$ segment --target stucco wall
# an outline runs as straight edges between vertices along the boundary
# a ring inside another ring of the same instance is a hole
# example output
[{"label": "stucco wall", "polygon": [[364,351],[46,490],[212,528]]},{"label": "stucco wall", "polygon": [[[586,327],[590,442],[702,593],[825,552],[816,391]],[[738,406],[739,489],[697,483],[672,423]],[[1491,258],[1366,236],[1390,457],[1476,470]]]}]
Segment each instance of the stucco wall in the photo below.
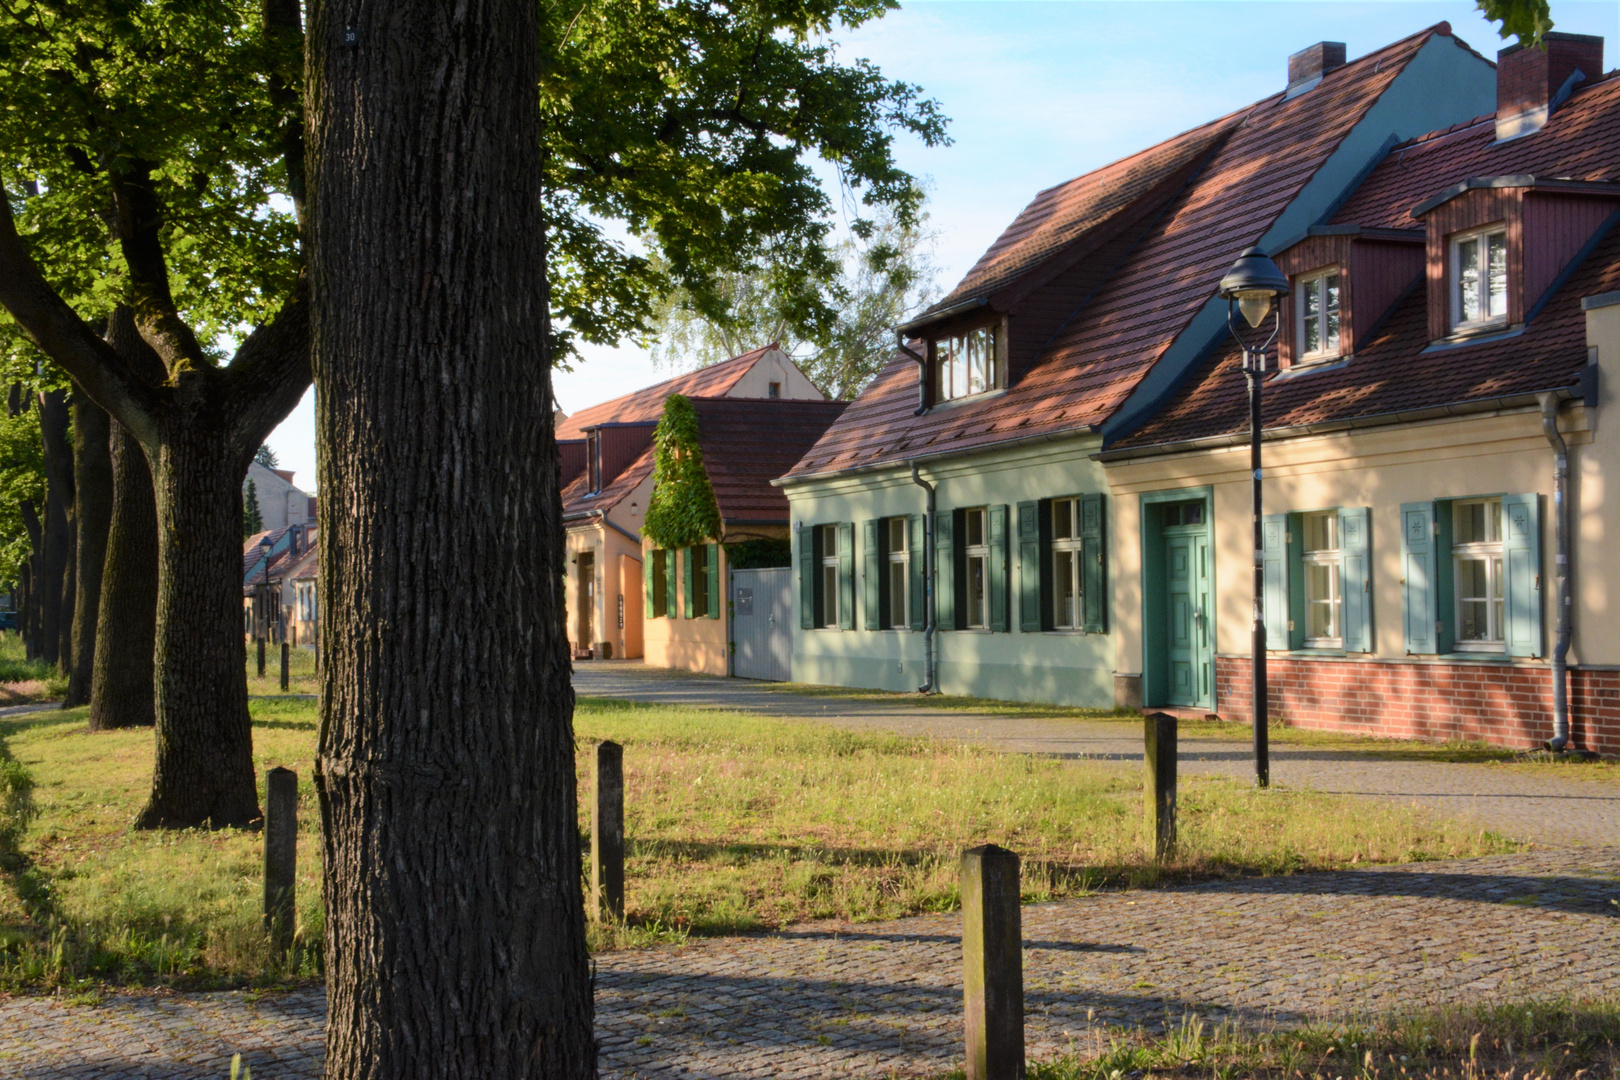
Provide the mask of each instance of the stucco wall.
[{"label": "stucco wall", "polygon": [[[628,657],[626,630],[619,625],[619,601],[621,594],[621,556],[640,557],[639,544],[614,528],[597,523],[572,526],[567,530],[565,544],[565,593],[567,601],[567,638],[573,646],[596,649],[604,642],[610,645],[613,659]],[[596,601],[593,611],[594,642],[579,641],[581,591],[577,559],[581,552],[592,553],[594,564]],[[623,597],[626,624],[639,616],[640,594],[632,593]],[[603,658],[599,649],[597,659]]]},{"label": "stucco wall", "polygon": [[763,355],[737,382],[727,396],[734,398],[769,398],[769,383],[776,382],[780,384],[780,398],[796,400],[824,400],[825,396],[791,360],[786,354],[775,348]]},{"label": "stucco wall", "polygon": [[[661,615],[643,620],[644,658],[648,665],[677,668],[710,675],[729,675],[727,580],[728,562],[723,545],[719,553],[720,595],[719,617],[685,619],[685,575],[678,559],[675,579],[669,583],[675,595],[676,618]],[[645,591],[636,595],[636,603],[645,611]],[[645,559],[651,547],[644,545],[640,558]]]}]

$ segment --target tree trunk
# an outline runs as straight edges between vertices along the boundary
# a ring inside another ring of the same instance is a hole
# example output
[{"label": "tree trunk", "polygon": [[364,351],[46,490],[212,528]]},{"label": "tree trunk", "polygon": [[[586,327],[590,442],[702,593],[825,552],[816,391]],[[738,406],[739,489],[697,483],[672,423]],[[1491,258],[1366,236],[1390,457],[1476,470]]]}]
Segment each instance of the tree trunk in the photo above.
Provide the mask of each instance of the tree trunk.
[{"label": "tree trunk", "polygon": [[113,496],[113,478],[109,447],[111,421],[106,412],[76,388],[72,396],[76,544],[75,571],[75,604],[71,638],[72,646],[67,693],[62,704],[66,708],[90,703],[97,640],[97,630]]},{"label": "tree trunk", "polygon": [[572,1080],[597,1073],[576,812],[570,677],[563,623],[562,534],[550,387],[538,100],[538,5],[524,0],[404,0],[385,8],[355,0],[319,0],[309,7],[308,90],[312,320],[321,491],[322,739],[317,765],[324,827],[329,1080],[504,1077]]},{"label": "tree trunk", "polygon": [[43,520],[39,587],[41,606],[40,656],[47,664],[60,665],[64,659],[61,647],[64,631],[72,622],[64,603],[70,599],[65,589],[73,542],[68,516],[72,501],[72,463],[69,433],[69,413],[64,390],[41,394],[39,398],[46,492]]},{"label": "tree trunk", "polygon": [[155,462],[150,460],[158,529],[159,564],[155,630],[156,750],[152,794],[135,823],[138,828],[245,827],[259,820],[241,636],[242,603],[240,553],[241,483],[249,458],[232,446],[226,433],[194,416],[165,430]]},{"label": "tree trunk", "polygon": [[114,494],[98,619],[98,637],[91,691],[90,729],[102,730],[154,725],[154,660],[158,567],[157,524],[151,476],[141,445],[119,424],[112,422],[111,455]]}]

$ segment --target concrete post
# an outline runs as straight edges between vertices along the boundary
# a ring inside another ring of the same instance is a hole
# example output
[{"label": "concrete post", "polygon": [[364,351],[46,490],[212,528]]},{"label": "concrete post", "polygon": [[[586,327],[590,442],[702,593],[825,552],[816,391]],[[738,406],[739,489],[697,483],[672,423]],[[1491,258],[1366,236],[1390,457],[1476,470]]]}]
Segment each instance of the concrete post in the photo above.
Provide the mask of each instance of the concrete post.
[{"label": "concrete post", "polygon": [[257,675],[261,678],[265,676],[266,672],[266,643],[265,638],[261,637],[256,640],[257,654]]},{"label": "concrete post", "polygon": [[990,844],[963,853],[961,881],[963,921],[964,987],[966,1042],[966,1075],[969,1080],[1021,1080],[1025,1063],[1019,858],[1015,853]]},{"label": "concrete post", "polygon": [[280,659],[281,663],[280,678],[280,689],[285,692],[289,689],[290,681],[289,671],[290,667],[290,645],[284,641],[280,648]]},{"label": "concrete post", "polygon": [[1146,716],[1144,722],[1144,793],[1148,852],[1155,861],[1162,862],[1171,857],[1176,847],[1177,721],[1174,716],[1161,712]]},{"label": "concrete post", "polygon": [[293,936],[297,837],[297,773],[278,766],[267,773],[267,793],[264,827],[265,861],[264,884],[264,921],[276,953],[284,953],[291,945]]},{"label": "concrete post", "polygon": [[592,807],[591,856],[593,901],[591,907],[592,920],[621,920],[624,915],[624,791],[622,747],[610,740],[597,745],[595,797]]}]

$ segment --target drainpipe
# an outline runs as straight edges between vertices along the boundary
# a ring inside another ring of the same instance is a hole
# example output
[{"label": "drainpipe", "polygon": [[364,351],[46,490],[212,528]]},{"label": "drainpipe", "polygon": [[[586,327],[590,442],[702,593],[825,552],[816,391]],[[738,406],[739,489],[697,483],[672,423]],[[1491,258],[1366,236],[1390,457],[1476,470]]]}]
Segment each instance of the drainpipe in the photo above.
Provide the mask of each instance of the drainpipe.
[{"label": "drainpipe", "polygon": [[920,477],[918,463],[910,462],[911,481],[926,491],[926,508],[924,520],[924,597],[925,617],[924,638],[926,683],[919,688],[919,693],[938,694],[935,654],[935,568],[936,564],[934,527],[936,506],[936,489]]},{"label": "drainpipe", "polygon": [[1548,750],[1558,752],[1566,750],[1570,737],[1570,722],[1567,689],[1567,659],[1572,633],[1571,619],[1570,548],[1567,493],[1569,469],[1567,444],[1559,431],[1557,419],[1558,397],[1552,393],[1542,393],[1539,398],[1543,430],[1555,454],[1554,519],[1556,555],[1556,638],[1552,666],[1554,709],[1554,737],[1545,744]]},{"label": "drainpipe", "polygon": [[904,328],[895,330],[897,348],[918,364],[919,372],[919,405],[912,415],[920,415],[928,409],[927,399],[928,381],[927,363],[926,358],[908,346]]}]

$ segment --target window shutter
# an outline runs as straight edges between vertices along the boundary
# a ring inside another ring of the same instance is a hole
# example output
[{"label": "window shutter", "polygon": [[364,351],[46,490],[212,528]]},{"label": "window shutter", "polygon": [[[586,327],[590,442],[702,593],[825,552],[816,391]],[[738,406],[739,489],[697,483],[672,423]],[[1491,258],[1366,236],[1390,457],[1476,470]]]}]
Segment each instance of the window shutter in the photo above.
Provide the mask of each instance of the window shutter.
[{"label": "window shutter", "polygon": [[1542,655],[1542,611],[1541,568],[1539,554],[1539,495],[1531,494],[1502,496],[1506,625],[1504,630],[1508,655],[1536,657]]},{"label": "window shutter", "polygon": [[955,629],[955,558],[953,548],[953,511],[942,511],[935,514],[935,607],[936,629]]},{"label": "window shutter", "polygon": [[691,619],[695,617],[695,560],[697,547],[685,547],[682,561],[682,606],[684,618]]},{"label": "window shutter", "polygon": [[1435,534],[1436,510],[1434,502],[1402,504],[1403,633],[1405,649],[1408,654],[1434,654],[1438,652],[1438,579],[1437,540]]},{"label": "window shutter", "polygon": [[925,564],[926,552],[925,519],[923,515],[910,515],[909,569],[910,573],[910,622],[912,630],[921,631],[926,628]]},{"label": "window shutter", "polygon": [[1291,647],[1289,628],[1289,576],[1287,540],[1289,514],[1267,514],[1262,518],[1263,615],[1268,649],[1285,649]]},{"label": "window shutter", "polygon": [[994,632],[1007,632],[1009,628],[1009,598],[1007,505],[995,505],[987,508],[988,573],[989,629]]},{"label": "window shutter", "polygon": [[707,577],[707,618],[720,619],[720,574],[719,559],[720,545],[716,543],[706,545]]},{"label": "window shutter", "polygon": [[664,550],[666,592],[664,616],[672,619],[676,617],[678,600],[677,550],[673,548]]},{"label": "window shutter", "polygon": [[1089,633],[1106,633],[1108,606],[1106,564],[1106,539],[1104,515],[1104,498],[1100,493],[1080,496],[1080,521],[1084,630]]},{"label": "window shutter", "polygon": [[1366,508],[1340,508],[1339,515],[1341,558],[1340,584],[1342,601],[1341,612],[1343,647],[1346,652],[1372,653],[1370,574],[1370,510]]},{"label": "window shutter", "polygon": [[1041,570],[1044,557],[1040,540],[1040,502],[1027,501],[1017,504],[1019,544],[1019,627],[1021,632],[1030,633],[1043,630],[1042,607]]},{"label": "window shutter", "polygon": [[804,525],[797,535],[799,550],[801,629],[812,629],[816,626],[817,568],[814,539],[818,535],[813,526]]},{"label": "window shutter", "polygon": [[645,612],[647,619],[658,617],[655,608],[655,590],[654,585],[655,579],[654,560],[662,554],[654,549],[644,554],[643,568],[644,572]]},{"label": "window shutter", "polygon": [[852,521],[838,524],[839,614],[840,629],[853,630],[855,626],[854,541],[854,527]]},{"label": "window shutter", "polygon": [[864,625],[867,630],[877,630],[882,628],[883,598],[885,577],[881,558],[880,537],[883,521],[875,519],[863,523],[863,580]]}]

